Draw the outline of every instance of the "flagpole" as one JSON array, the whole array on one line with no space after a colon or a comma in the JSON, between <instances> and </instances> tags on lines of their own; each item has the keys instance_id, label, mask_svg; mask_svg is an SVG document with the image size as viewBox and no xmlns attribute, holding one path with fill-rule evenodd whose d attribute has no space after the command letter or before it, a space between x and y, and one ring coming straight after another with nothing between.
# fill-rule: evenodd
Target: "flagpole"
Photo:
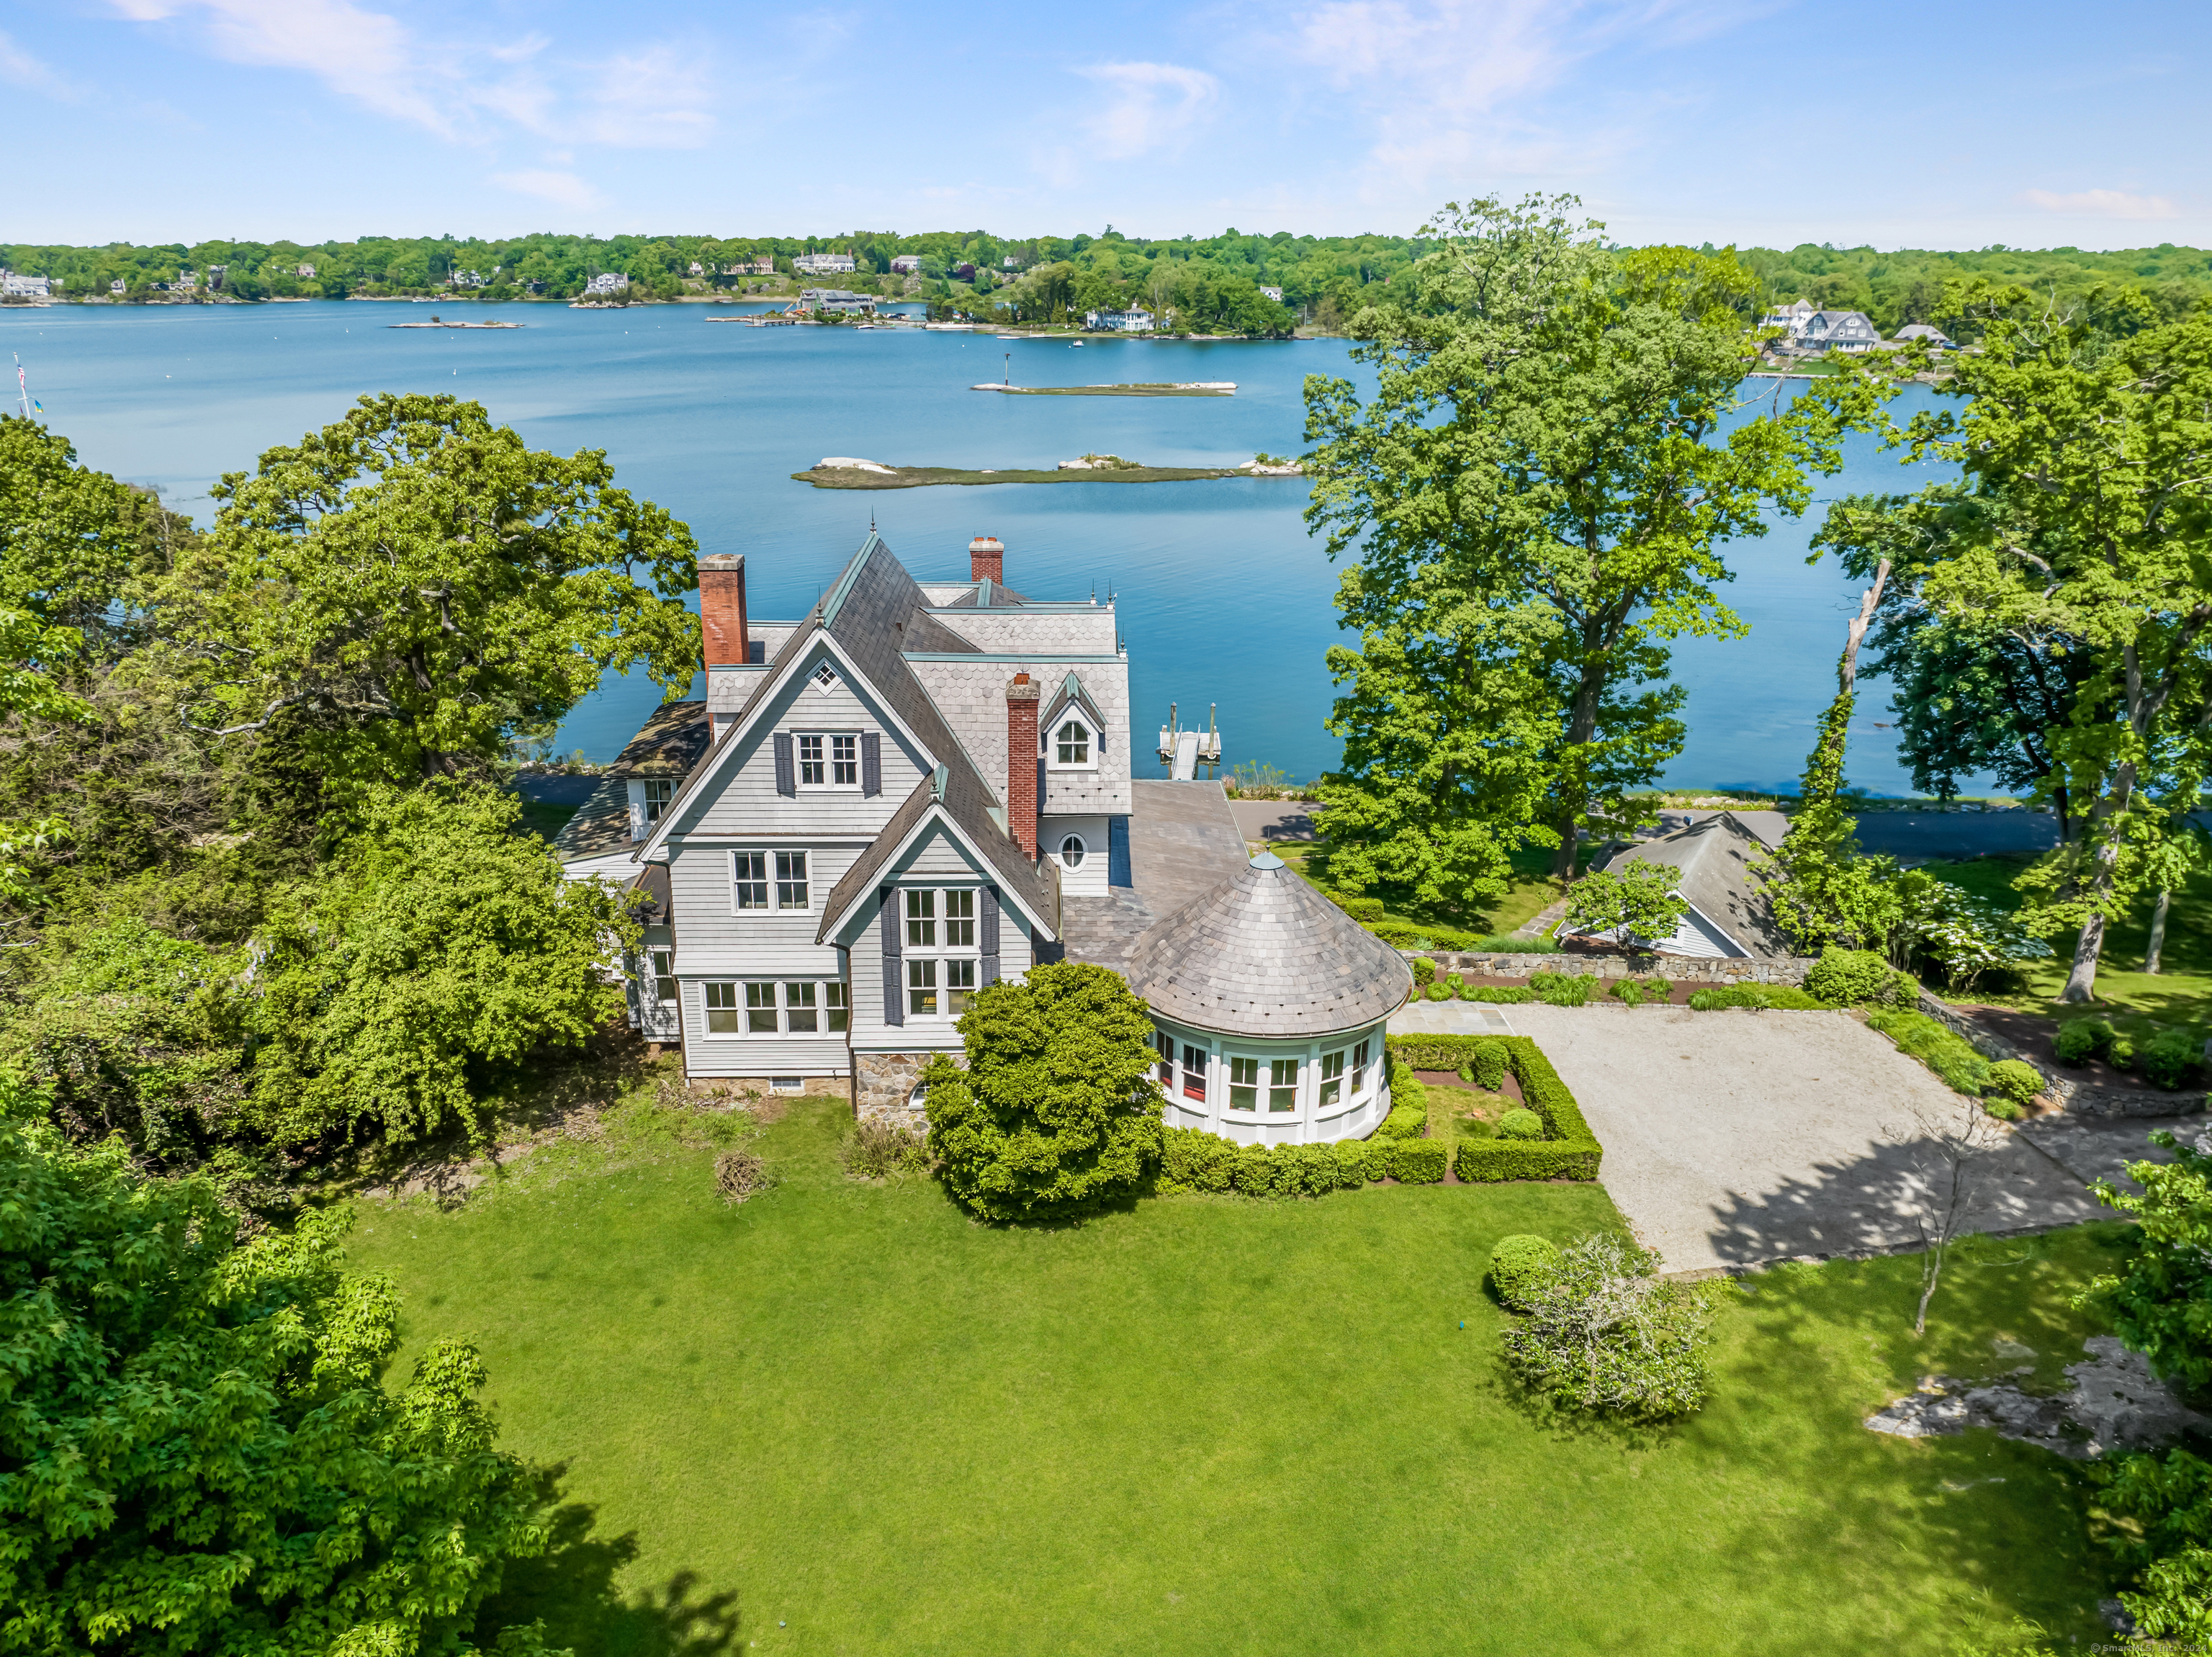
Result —
<instances>
[{"instance_id":1,"label":"flagpole","mask_svg":"<svg viewBox=\"0 0 2212 1657\"><path fill-rule=\"evenodd\" d=\"M31 417L31 410L24 370L20 359L20 353L11 353L14 356L18 375L19 386L19 405L21 417L27 421Z\"/></svg>"}]
</instances>

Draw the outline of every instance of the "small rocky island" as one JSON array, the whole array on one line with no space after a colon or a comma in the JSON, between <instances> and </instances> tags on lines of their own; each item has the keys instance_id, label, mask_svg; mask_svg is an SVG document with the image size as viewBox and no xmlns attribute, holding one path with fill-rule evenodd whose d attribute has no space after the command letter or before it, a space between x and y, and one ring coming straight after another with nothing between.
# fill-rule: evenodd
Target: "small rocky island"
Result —
<instances>
[{"instance_id":1,"label":"small rocky island","mask_svg":"<svg viewBox=\"0 0 2212 1657\"><path fill-rule=\"evenodd\" d=\"M826 457L809 470L791 474L793 479L830 489L893 489L946 484L978 484L1103 481L1120 482L1166 482L1262 477L1293 477L1304 475L1298 463L1263 454L1237 467L1156 467L1112 454L1090 454L1058 463L1054 469L978 469L891 466L857 457Z\"/></svg>"},{"instance_id":2,"label":"small rocky island","mask_svg":"<svg viewBox=\"0 0 2212 1657\"><path fill-rule=\"evenodd\" d=\"M1221 397L1232 396L1237 389L1237 382L1146 382L1106 383L1061 387L1017 387L1005 383L984 382L975 385L970 389L1013 395L1062 396Z\"/></svg>"}]
</instances>

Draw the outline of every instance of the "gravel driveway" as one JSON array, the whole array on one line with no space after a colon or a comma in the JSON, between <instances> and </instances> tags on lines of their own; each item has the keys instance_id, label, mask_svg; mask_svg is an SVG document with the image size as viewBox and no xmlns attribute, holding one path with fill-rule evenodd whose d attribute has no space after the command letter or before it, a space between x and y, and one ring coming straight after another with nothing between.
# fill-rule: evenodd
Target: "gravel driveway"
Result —
<instances>
[{"instance_id":1,"label":"gravel driveway","mask_svg":"<svg viewBox=\"0 0 2212 1657\"><path fill-rule=\"evenodd\" d=\"M1663 1255L1669 1272L1698 1272L1781 1258L1915 1246L1945 1176L1923 1121L1956 1120L1971 1105L1877 1033L1840 1012L1698 1012L1666 1007L1504 1008L1419 1002L1391 1019L1391 1032L1480 1029L1482 1014L1503 1011L1515 1033L1535 1039L1571 1088L1604 1148L1602 1182L1638 1237ZM2108 1215L2080 1181L2021 1136L1992 1122L1994 1148L1974 1161L1964 1224L1976 1231L2045 1227Z\"/></svg>"}]
</instances>

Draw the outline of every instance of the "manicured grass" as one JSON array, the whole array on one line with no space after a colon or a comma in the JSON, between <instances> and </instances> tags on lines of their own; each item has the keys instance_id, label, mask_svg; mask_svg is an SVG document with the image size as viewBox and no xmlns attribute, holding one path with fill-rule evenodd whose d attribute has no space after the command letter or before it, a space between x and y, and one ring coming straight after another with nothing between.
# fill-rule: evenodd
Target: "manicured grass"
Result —
<instances>
[{"instance_id":1,"label":"manicured grass","mask_svg":"<svg viewBox=\"0 0 2212 1657\"><path fill-rule=\"evenodd\" d=\"M2160 1027L2185 1024L2212 1038L2212 873L2199 873L2172 896L2159 975L2143 973L2154 893L2142 894L2125 920L2110 927L2097 976L2096 991L2101 1011L2121 1030L2141 1038ZM1977 992L1972 997L2057 1018L2081 1016L2082 1008L2057 1000L2070 966L2076 935L2069 932L2051 939L2054 956L2033 965L2019 992ZM2021 904L2011 881L2033 860L2016 856L1988 857L1934 866L1932 871L2009 911Z\"/></svg>"},{"instance_id":2,"label":"manicured grass","mask_svg":"<svg viewBox=\"0 0 2212 1657\"><path fill-rule=\"evenodd\" d=\"M1510 855L1515 876L1506 894L1487 908L1447 915L1416 902L1407 890L1384 887L1367 894L1383 900L1385 917L1431 937L1436 947L1448 949L1474 947L1474 940L1485 935L1509 933L1559 899L1563 889L1549 876L1553 853L1543 848L1524 848ZM1327 888L1327 852L1323 846L1291 844L1269 847L1312 884Z\"/></svg>"},{"instance_id":3,"label":"manicured grass","mask_svg":"<svg viewBox=\"0 0 2212 1657\"><path fill-rule=\"evenodd\" d=\"M566 1504L555 1556L514 1571L495 1612L597 1657L719 1651L935 1654L1341 1652L1935 1654L2023 1616L2086 1639L2109 1574L2085 1538L2079 1469L1987 1435L1911 1445L1865 1432L1861 1418L1932 1370L1972 1376L2006 1369L1994 1340L2027 1342L2051 1380L2089 1332L2068 1296L2124 1245L2119 1227L1957 1249L1925 1343L1909 1337L1918 1266L1909 1258L1766 1274L1748 1295L1722 1288L1716 1398L1684 1425L1635 1429L1553 1416L1516 1398L1495 1362L1501 1315L1478 1286L1491 1246L1508 1232L1568 1237L1619 1221L1601 1189L1570 1185L1374 1187L1310 1201L1156 1198L1073 1229L994 1229L974 1224L923 1177L875 1186L845 1180L833 1161L842 1106L807 1100L758 1141L783 1183L737 1210L714 1197L708 1149L554 1147L458 1211L362 1203L354 1258L398 1278L411 1353L436 1333L479 1340L505 1446L544 1468Z\"/></svg>"}]
</instances>

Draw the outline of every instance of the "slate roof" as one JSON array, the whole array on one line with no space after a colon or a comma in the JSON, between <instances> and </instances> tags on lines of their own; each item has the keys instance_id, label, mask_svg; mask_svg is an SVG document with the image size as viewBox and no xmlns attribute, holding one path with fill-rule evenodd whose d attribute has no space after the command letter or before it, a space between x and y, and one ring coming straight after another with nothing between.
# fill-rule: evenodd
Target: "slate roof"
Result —
<instances>
[{"instance_id":1,"label":"slate roof","mask_svg":"<svg viewBox=\"0 0 2212 1657\"><path fill-rule=\"evenodd\" d=\"M705 702L686 701L662 704L599 779L599 786L557 833L552 844L563 862L602 855L631 845L627 783L630 779L685 777L711 745L711 734Z\"/></svg>"},{"instance_id":2,"label":"slate roof","mask_svg":"<svg viewBox=\"0 0 2212 1657\"><path fill-rule=\"evenodd\" d=\"M1263 853L1237 874L1154 923L1137 941L1124 968L1132 990L1165 1018L1218 1034L1293 1039L1349 1032L1382 1020L1403 1004L1413 989L1410 971L1395 951L1361 927L1270 853Z\"/></svg>"},{"instance_id":3,"label":"slate roof","mask_svg":"<svg viewBox=\"0 0 2212 1657\"><path fill-rule=\"evenodd\" d=\"M1753 959L1788 959L1797 953L1773 918L1771 903L1753 869L1769 860L1767 844L1733 813L1723 810L1674 835L1632 846L1614 857L1607 868L1615 871L1632 860L1670 865L1680 872L1678 888L1698 911L1719 928Z\"/></svg>"}]
</instances>

